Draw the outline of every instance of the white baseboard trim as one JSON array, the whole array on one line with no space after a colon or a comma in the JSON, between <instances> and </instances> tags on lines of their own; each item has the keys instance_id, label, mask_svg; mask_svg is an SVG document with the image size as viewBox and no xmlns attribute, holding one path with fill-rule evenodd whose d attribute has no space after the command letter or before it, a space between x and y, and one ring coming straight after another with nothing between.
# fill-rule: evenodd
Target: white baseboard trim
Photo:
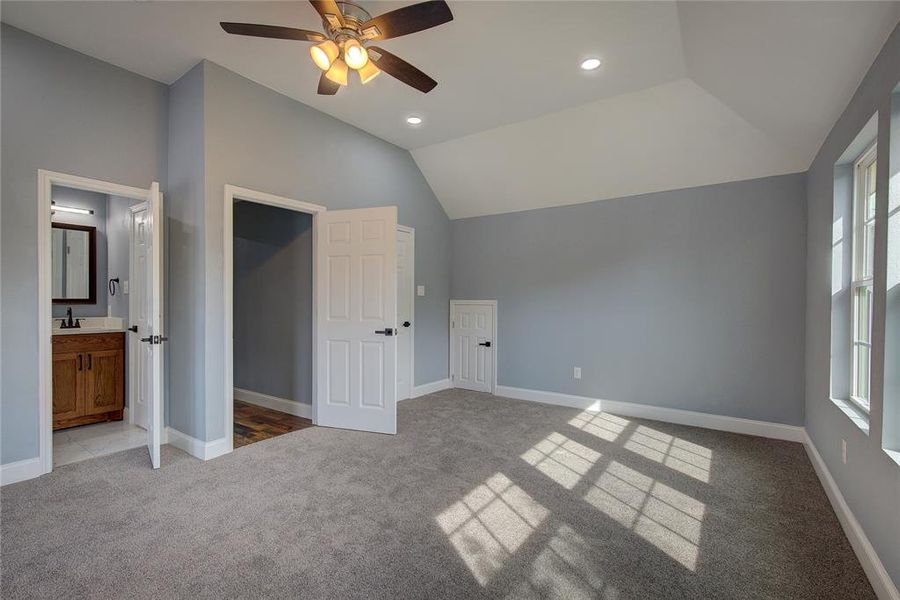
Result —
<instances>
[{"instance_id":1,"label":"white baseboard trim","mask_svg":"<svg viewBox=\"0 0 900 600\"><path fill-rule=\"evenodd\" d=\"M448 389L451 387L449 379L443 379L416 386L413 388L411 398L416 398L440 391Z\"/></svg>"},{"instance_id":2,"label":"white baseboard trim","mask_svg":"<svg viewBox=\"0 0 900 600\"><path fill-rule=\"evenodd\" d=\"M0 485L4 486L10 484L38 477L43 474L43 471L40 457L35 457L6 464L0 465Z\"/></svg>"},{"instance_id":3,"label":"white baseboard trim","mask_svg":"<svg viewBox=\"0 0 900 600\"><path fill-rule=\"evenodd\" d=\"M239 388L234 388L233 393L235 399L274 410L308 419L312 419L312 409L311 405L298 402L253 391Z\"/></svg>"},{"instance_id":4,"label":"white baseboard trim","mask_svg":"<svg viewBox=\"0 0 900 600\"><path fill-rule=\"evenodd\" d=\"M809 436L805 433L804 445L808 455L847 537L869 580L879 600L900 600L900 592L888 573L857 519L850 508L817 449Z\"/></svg>"},{"instance_id":5,"label":"white baseboard trim","mask_svg":"<svg viewBox=\"0 0 900 600\"><path fill-rule=\"evenodd\" d=\"M805 441L805 431L803 427L749 419L704 413L693 411L618 401L603 400L595 398L505 386L497 386L496 395L517 399L595 411L604 411L623 416L642 418L736 433L758 436L788 441L801 442Z\"/></svg>"},{"instance_id":6,"label":"white baseboard trim","mask_svg":"<svg viewBox=\"0 0 900 600\"><path fill-rule=\"evenodd\" d=\"M230 452L229 440L225 437L207 442L199 440L170 427L166 427L166 431L167 443L193 456L202 460L209 460Z\"/></svg>"}]
</instances>

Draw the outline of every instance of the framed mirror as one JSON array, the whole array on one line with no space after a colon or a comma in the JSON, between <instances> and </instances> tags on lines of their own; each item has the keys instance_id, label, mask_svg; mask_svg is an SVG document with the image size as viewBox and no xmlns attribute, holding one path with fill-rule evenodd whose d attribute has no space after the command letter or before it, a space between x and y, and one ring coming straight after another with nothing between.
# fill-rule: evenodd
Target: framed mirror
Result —
<instances>
[{"instance_id":1,"label":"framed mirror","mask_svg":"<svg viewBox=\"0 0 900 600\"><path fill-rule=\"evenodd\" d=\"M51 243L52 267L51 275L52 301L56 304L95 304L97 299L96 278L96 227L61 223L52 223L52 239Z\"/></svg>"}]
</instances>

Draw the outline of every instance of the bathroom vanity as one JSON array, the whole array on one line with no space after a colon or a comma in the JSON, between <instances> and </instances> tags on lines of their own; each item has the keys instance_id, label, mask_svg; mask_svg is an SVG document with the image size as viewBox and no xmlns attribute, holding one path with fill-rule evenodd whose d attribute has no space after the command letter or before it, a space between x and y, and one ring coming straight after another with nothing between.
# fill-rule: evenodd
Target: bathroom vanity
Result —
<instances>
[{"instance_id":1,"label":"bathroom vanity","mask_svg":"<svg viewBox=\"0 0 900 600\"><path fill-rule=\"evenodd\" d=\"M53 430L106 421L123 419L125 388L125 333L120 331L89 330L81 333L77 328L61 331L56 329L52 338L53 406Z\"/></svg>"}]
</instances>

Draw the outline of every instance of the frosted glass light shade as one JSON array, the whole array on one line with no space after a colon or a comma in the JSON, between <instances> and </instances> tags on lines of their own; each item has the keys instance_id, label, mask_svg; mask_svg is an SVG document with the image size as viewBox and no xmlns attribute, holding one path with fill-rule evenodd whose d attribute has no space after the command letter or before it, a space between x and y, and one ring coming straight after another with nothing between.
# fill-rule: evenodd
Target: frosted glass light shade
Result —
<instances>
[{"instance_id":1,"label":"frosted glass light shade","mask_svg":"<svg viewBox=\"0 0 900 600\"><path fill-rule=\"evenodd\" d=\"M310 54L313 61L321 70L328 71L334 62L338 57L340 52L338 46L331 40L327 40L311 47L310 48Z\"/></svg>"},{"instance_id":2,"label":"frosted glass light shade","mask_svg":"<svg viewBox=\"0 0 900 600\"><path fill-rule=\"evenodd\" d=\"M357 41L352 38L344 43L344 60L349 67L355 69L361 69L368 61L368 54L365 48Z\"/></svg>"},{"instance_id":3,"label":"frosted glass light shade","mask_svg":"<svg viewBox=\"0 0 900 600\"><path fill-rule=\"evenodd\" d=\"M361 83L366 84L377 76L382 71L376 67L372 61L368 61L364 66L357 71L360 77Z\"/></svg>"},{"instance_id":4,"label":"frosted glass light shade","mask_svg":"<svg viewBox=\"0 0 900 600\"><path fill-rule=\"evenodd\" d=\"M339 58L332 63L331 68L326 71L325 76L330 80L343 86L348 85L348 65L342 60Z\"/></svg>"}]
</instances>

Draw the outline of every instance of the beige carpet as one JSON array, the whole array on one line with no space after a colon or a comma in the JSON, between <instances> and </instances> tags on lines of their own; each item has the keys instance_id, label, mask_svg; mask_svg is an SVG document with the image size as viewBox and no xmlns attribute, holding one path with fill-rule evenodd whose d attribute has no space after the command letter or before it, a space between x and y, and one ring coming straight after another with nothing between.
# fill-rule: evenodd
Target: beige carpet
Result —
<instances>
[{"instance_id":1,"label":"beige carpet","mask_svg":"<svg viewBox=\"0 0 900 600\"><path fill-rule=\"evenodd\" d=\"M205 463L165 446L161 470L150 471L145 450L137 449L62 467L45 477L4 487L0 493L2 598L517 598L746 598L839 599L875 597L843 533L801 445L517 401L452 390L400 404L398 436L386 436L313 427L260 442Z\"/></svg>"}]
</instances>

